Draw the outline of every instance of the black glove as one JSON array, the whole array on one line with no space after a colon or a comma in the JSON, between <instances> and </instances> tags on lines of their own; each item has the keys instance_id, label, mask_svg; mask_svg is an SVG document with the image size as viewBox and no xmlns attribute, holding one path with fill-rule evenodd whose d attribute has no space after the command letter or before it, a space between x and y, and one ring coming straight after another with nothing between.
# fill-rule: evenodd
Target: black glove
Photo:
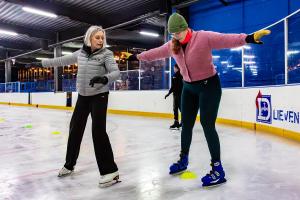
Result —
<instances>
[{"instance_id":1,"label":"black glove","mask_svg":"<svg viewBox=\"0 0 300 200\"><path fill-rule=\"evenodd\" d=\"M167 94L166 96L165 94L165 100L169 95L171 94Z\"/></svg>"},{"instance_id":2,"label":"black glove","mask_svg":"<svg viewBox=\"0 0 300 200\"><path fill-rule=\"evenodd\" d=\"M26 68L35 67L43 67L42 64L42 62L33 62L29 64L26 64L25 66Z\"/></svg>"},{"instance_id":3,"label":"black glove","mask_svg":"<svg viewBox=\"0 0 300 200\"><path fill-rule=\"evenodd\" d=\"M254 34L250 34L252 35L247 35L247 37L245 39L246 43L260 44L262 44L262 42L256 42L254 39Z\"/></svg>"},{"instance_id":4,"label":"black glove","mask_svg":"<svg viewBox=\"0 0 300 200\"><path fill-rule=\"evenodd\" d=\"M99 83L104 84L104 85L108 83L108 78L105 76L97 76L93 77L90 81L89 85L92 87L94 87L95 82L96 83Z\"/></svg>"}]
</instances>

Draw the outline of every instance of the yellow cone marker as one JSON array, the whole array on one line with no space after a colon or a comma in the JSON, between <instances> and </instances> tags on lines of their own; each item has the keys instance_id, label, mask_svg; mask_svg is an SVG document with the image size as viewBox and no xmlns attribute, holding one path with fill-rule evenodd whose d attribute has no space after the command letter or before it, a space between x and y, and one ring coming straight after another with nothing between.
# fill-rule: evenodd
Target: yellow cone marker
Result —
<instances>
[{"instance_id":1,"label":"yellow cone marker","mask_svg":"<svg viewBox=\"0 0 300 200\"><path fill-rule=\"evenodd\" d=\"M196 179L197 177L197 175L193 172L187 171L183 173L180 175L181 180L182 179L185 180Z\"/></svg>"},{"instance_id":2,"label":"yellow cone marker","mask_svg":"<svg viewBox=\"0 0 300 200\"><path fill-rule=\"evenodd\" d=\"M25 128L32 128L32 125L30 124L28 124L23 127Z\"/></svg>"},{"instance_id":3,"label":"yellow cone marker","mask_svg":"<svg viewBox=\"0 0 300 200\"><path fill-rule=\"evenodd\" d=\"M61 133L58 131L54 131L51 133L56 135Z\"/></svg>"}]
</instances>

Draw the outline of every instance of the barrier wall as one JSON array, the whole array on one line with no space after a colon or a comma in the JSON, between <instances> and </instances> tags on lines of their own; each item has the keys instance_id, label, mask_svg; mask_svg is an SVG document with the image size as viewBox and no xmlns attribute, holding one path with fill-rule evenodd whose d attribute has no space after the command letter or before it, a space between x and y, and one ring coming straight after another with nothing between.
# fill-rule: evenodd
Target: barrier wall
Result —
<instances>
[{"instance_id":1,"label":"barrier wall","mask_svg":"<svg viewBox=\"0 0 300 200\"><path fill-rule=\"evenodd\" d=\"M32 100L32 104L44 105L57 106L66 106L66 93L64 92L59 93L47 92L43 92L41 93L31 93Z\"/></svg>"},{"instance_id":2,"label":"barrier wall","mask_svg":"<svg viewBox=\"0 0 300 200\"><path fill-rule=\"evenodd\" d=\"M230 123L232 124L255 128L262 126L272 128L276 128L277 132L292 131L300 134L300 119L299 115L300 109L299 97L300 85L292 85L290 86L246 88L223 89L223 93L218 116L220 122ZM172 96L166 99L163 98L167 92L166 90L161 90L157 91L114 91L110 92L108 109L112 113L158 117L163 117L172 118ZM66 93L33 93L31 97L32 104L41 107L46 105L51 108L66 108ZM28 93L0 93L0 102L13 104L18 103L27 104L28 100ZM75 105L77 98L77 93L72 93L72 105Z\"/></svg>"},{"instance_id":3,"label":"barrier wall","mask_svg":"<svg viewBox=\"0 0 300 200\"><path fill-rule=\"evenodd\" d=\"M0 102L3 103L15 103L28 104L28 93L0 93Z\"/></svg>"}]
</instances>

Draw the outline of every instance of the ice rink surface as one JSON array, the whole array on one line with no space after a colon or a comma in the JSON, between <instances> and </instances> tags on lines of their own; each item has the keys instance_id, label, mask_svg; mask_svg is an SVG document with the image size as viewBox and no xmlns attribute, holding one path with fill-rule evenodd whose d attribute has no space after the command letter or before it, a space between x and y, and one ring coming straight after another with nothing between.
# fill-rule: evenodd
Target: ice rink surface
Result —
<instances>
[{"instance_id":1,"label":"ice rink surface","mask_svg":"<svg viewBox=\"0 0 300 200\"><path fill-rule=\"evenodd\" d=\"M57 177L58 172L64 163L68 133L68 127L72 112L68 111L6 106L2 105L0 109L0 199L24 200L22 199L53 200L83 199L90 200L194 200L198 199L209 200L300 200L300 177L299 173L300 159L300 144L267 134L257 133L253 130L221 125L217 125L221 143L222 159L228 182L221 186L209 189L202 188L200 178L210 171L210 158L207 145L199 121L195 126L190 155L190 164L188 170L197 174L197 179L186 180L168 174L169 165L178 160L180 148L180 131L169 131L172 120L166 119L135 117L120 115L109 115L107 121L107 129L113 148L116 162L119 168L121 183L103 189L98 187L99 175L93 149L91 133L91 119L89 118L82 144L78 161L73 176L62 178Z\"/></svg>"}]
</instances>

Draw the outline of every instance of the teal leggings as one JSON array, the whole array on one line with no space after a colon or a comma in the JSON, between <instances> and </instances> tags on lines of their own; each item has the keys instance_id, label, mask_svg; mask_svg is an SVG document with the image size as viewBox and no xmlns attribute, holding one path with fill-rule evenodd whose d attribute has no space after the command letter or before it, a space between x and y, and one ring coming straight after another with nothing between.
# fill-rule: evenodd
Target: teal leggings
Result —
<instances>
[{"instance_id":1,"label":"teal leggings","mask_svg":"<svg viewBox=\"0 0 300 200\"><path fill-rule=\"evenodd\" d=\"M191 145L193 129L198 111L200 107L200 119L208 145L211 156L212 161L220 161L220 144L218 135L215 126L220 101L222 92L219 77L216 73L216 75L205 80L198 81L190 83L184 82L181 100L182 123L181 142L182 153L187 154L189 153L190 145Z\"/></svg>"}]
</instances>

